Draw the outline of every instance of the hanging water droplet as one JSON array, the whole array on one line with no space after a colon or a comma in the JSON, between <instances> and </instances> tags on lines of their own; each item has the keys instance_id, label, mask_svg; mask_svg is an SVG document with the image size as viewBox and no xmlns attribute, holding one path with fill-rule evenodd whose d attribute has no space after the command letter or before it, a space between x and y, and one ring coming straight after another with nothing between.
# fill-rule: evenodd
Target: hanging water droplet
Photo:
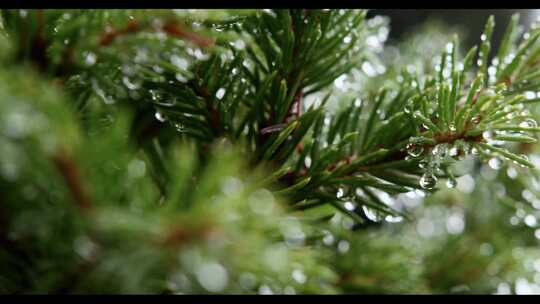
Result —
<instances>
[{"instance_id":1,"label":"hanging water droplet","mask_svg":"<svg viewBox=\"0 0 540 304\"><path fill-rule=\"evenodd\" d=\"M363 210L367 218L372 221L377 222L381 221L382 219L382 218L377 211L373 209L366 206L362 206L362 210Z\"/></svg>"},{"instance_id":2,"label":"hanging water droplet","mask_svg":"<svg viewBox=\"0 0 540 304\"><path fill-rule=\"evenodd\" d=\"M385 217L385 221L391 223L396 223L401 222L403 221L403 217L401 216L394 216L388 215Z\"/></svg>"},{"instance_id":3,"label":"hanging water droplet","mask_svg":"<svg viewBox=\"0 0 540 304\"><path fill-rule=\"evenodd\" d=\"M167 121L166 120L165 116L160 112L158 111L155 112L155 117L158 121L163 122Z\"/></svg>"},{"instance_id":4,"label":"hanging water droplet","mask_svg":"<svg viewBox=\"0 0 540 304\"><path fill-rule=\"evenodd\" d=\"M436 176L430 173L426 172L427 173L424 173L420 179L419 183L422 188L428 190L433 189L437 183L437 179Z\"/></svg>"},{"instance_id":5,"label":"hanging water droplet","mask_svg":"<svg viewBox=\"0 0 540 304\"><path fill-rule=\"evenodd\" d=\"M84 56L84 61L85 65L90 66L94 65L95 64L97 60L97 56L92 52L86 52L82 55Z\"/></svg>"},{"instance_id":6,"label":"hanging water droplet","mask_svg":"<svg viewBox=\"0 0 540 304\"><path fill-rule=\"evenodd\" d=\"M436 145L431 151L432 155L435 156L439 156L444 153L445 153L445 146L442 145L444 144L438 144L440 145Z\"/></svg>"},{"instance_id":7,"label":"hanging water droplet","mask_svg":"<svg viewBox=\"0 0 540 304\"><path fill-rule=\"evenodd\" d=\"M188 80L185 76L180 73L176 73L175 75L175 79L182 83L187 83L188 81Z\"/></svg>"},{"instance_id":8,"label":"hanging water droplet","mask_svg":"<svg viewBox=\"0 0 540 304\"><path fill-rule=\"evenodd\" d=\"M336 194L337 199L338 198L342 198L344 195L344 190L343 188L339 188Z\"/></svg>"},{"instance_id":9,"label":"hanging water droplet","mask_svg":"<svg viewBox=\"0 0 540 304\"><path fill-rule=\"evenodd\" d=\"M174 125L177 131L179 132L183 132L185 130L185 126L183 124L179 123L175 123Z\"/></svg>"},{"instance_id":10,"label":"hanging water droplet","mask_svg":"<svg viewBox=\"0 0 540 304\"><path fill-rule=\"evenodd\" d=\"M177 55L172 55L170 59L171 63L177 67L181 70L187 70L189 66L189 64L188 60Z\"/></svg>"},{"instance_id":11,"label":"hanging water droplet","mask_svg":"<svg viewBox=\"0 0 540 304\"><path fill-rule=\"evenodd\" d=\"M497 170L501 168L502 164L503 163L501 159L497 157L492 157L488 162L489 167L493 169Z\"/></svg>"},{"instance_id":12,"label":"hanging water droplet","mask_svg":"<svg viewBox=\"0 0 540 304\"><path fill-rule=\"evenodd\" d=\"M338 243L338 250L340 253L344 253L348 251L350 247L350 245L348 241L344 240L340 240Z\"/></svg>"},{"instance_id":13,"label":"hanging water droplet","mask_svg":"<svg viewBox=\"0 0 540 304\"><path fill-rule=\"evenodd\" d=\"M295 281L301 284L305 283L307 279L306 275L304 274L302 270L298 269L296 269L292 272L292 276Z\"/></svg>"},{"instance_id":14,"label":"hanging water droplet","mask_svg":"<svg viewBox=\"0 0 540 304\"><path fill-rule=\"evenodd\" d=\"M150 90L151 97L153 101L159 101L157 100L161 99L161 94L158 92L154 90Z\"/></svg>"},{"instance_id":15,"label":"hanging water droplet","mask_svg":"<svg viewBox=\"0 0 540 304\"><path fill-rule=\"evenodd\" d=\"M424 149L422 145L420 144L409 143L408 145L407 143L406 149L407 153L412 157L418 157L423 153Z\"/></svg>"},{"instance_id":16,"label":"hanging water droplet","mask_svg":"<svg viewBox=\"0 0 540 304\"><path fill-rule=\"evenodd\" d=\"M458 148L454 146L455 147L452 147L449 151L449 156L454 157L458 156L459 152L459 149Z\"/></svg>"},{"instance_id":17,"label":"hanging water droplet","mask_svg":"<svg viewBox=\"0 0 540 304\"><path fill-rule=\"evenodd\" d=\"M537 127L537 123L536 120L532 119L533 118L529 118L523 121L519 124L519 127L526 128L535 128Z\"/></svg>"},{"instance_id":18,"label":"hanging water droplet","mask_svg":"<svg viewBox=\"0 0 540 304\"><path fill-rule=\"evenodd\" d=\"M156 73L160 74L164 72L164 69L161 67L157 65L153 65L155 66L152 66L152 68Z\"/></svg>"},{"instance_id":19,"label":"hanging water droplet","mask_svg":"<svg viewBox=\"0 0 540 304\"><path fill-rule=\"evenodd\" d=\"M489 140L492 139L494 135L493 131L489 130L482 132L482 136L485 140Z\"/></svg>"},{"instance_id":20,"label":"hanging water droplet","mask_svg":"<svg viewBox=\"0 0 540 304\"><path fill-rule=\"evenodd\" d=\"M344 205L345 209L350 210L348 211L353 211L356 207L354 203L349 201L345 202Z\"/></svg>"},{"instance_id":21,"label":"hanging water droplet","mask_svg":"<svg viewBox=\"0 0 540 304\"><path fill-rule=\"evenodd\" d=\"M406 107L405 105L404 111L406 114L410 114L412 112L411 107L407 105Z\"/></svg>"},{"instance_id":22,"label":"hanging water droplet","mask_svg":"<svg viewBox=\"0 0 540 304\"><path fill-rule=\"evenodd\" d=\"M449 188L455 188L457 185L457 180L453 178L448 178L446 182L446 186Z\"/></svg>"},{"instance_id":23,"label":"hanging water droplet","mask_svg":"<svg viewBox=\"0 0 540 304\"><path fill-rule=\"evenodd\" d=\"M221 100L224 96L226 91L225 90L224 88L219 88L221 89L218 89L215 95L217 99Z\"/></svg>"},{"instance_id":24,"label":"hanging water droplet","mask_svg":"<svg viewBox=\"0 0 540 304\"><path fill-rule=\"evenodd\" d=\"M527 155L523 154L520 155L520 156L523 160L528 161L529 161L529 157ZM528 166L522 165L524 164L519 163L520 166L524 168Z\"/></svg>"},{"instance_id":25,"label":"hanging water droplet","mask_svg":"<svg viewBox=\"0 0 540 304\"><path fill-rule=\"evenodd\" d=\"M126 87L130 90L135 90L141 87L139 82L130 80L127 76L124 76L122 79L122 81Z\"/></svg>"}]
</instances>

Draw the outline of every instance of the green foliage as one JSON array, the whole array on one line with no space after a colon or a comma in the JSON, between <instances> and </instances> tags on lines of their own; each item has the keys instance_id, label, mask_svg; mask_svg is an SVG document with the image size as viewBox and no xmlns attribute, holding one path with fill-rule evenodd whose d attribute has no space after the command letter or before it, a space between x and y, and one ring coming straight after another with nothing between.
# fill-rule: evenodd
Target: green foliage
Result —
<instances>
[{"instance_id":1,"label":"green foliage","mask_svg":"<svg viewBox=\"0 0 540 304\"><path fill-rule=\"evenodd\" d=\"M453 235L457 228L434 240L421 240L409 226L427 227L422 212L435 221L428 205L421 213L403 203L403 197L436 193L438 179L445 179L451 189L472 171L455 169L465 162L481 161L498 170L503 159L533 169L537 161L527 159L525 147L537 141L536 113L530 112L538 102L540 31L535 25L523 36L515 15L498 47L491 46L494 18L488 20L479 45L461 51L458 35L438 35L439 31L411 37L397 60L381 48L388 33L387 20L380 17L367 19L365 10L3 10L0 31L0 124L1 169L0 184L5 202L0 209L0 241L6 250L0 251L0 293L363 293L492 292L500 282L489 278L498 274L504 282L522 279L523 271L512 248L525 245L529 256L534 256L534 238L509 237L516 227L502 227L493 236L488 222L502 222L521 194L534 205L531 179L516 180L516 192L494 198L480 191L458 196L461 201L479 199L484 205L460 207L467 221L466 236ZM457 199L442 190L435 206ZM483 176L475 176L478 184L493 187ZM488 261L487 247L497 252L497 259ZM455 209L438 212L456 218ZM436 44L441 48L424 50L426 44Z\"/></svg>"}]
</instances>

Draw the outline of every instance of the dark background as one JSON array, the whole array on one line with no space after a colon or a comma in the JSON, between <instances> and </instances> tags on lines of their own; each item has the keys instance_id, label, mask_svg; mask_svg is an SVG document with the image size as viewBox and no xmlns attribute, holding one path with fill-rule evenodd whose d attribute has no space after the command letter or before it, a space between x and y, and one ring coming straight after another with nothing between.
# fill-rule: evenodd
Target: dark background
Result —
<instances>
[{"instance_id":1,"label":"dark background","mask_svg":"<svg viewBox=\"0 0 540 304\"><path fill-rule=\"evenodd\" d=\"M493 45L497 46L504 33L506 27L513 13L520 13L520 24L524 25L528 25L534 21L539 10L513 9L398 9L375 9L368 12L368 16L381 15L390 17L390 29L389 42L400 40L407 33L415 30L415 27L431 19L439 20L450 26L459 26L465 29L467 35L464 44L468 46L478 43L488 17L493 14L495 18L495 29L493 33Z\"/></svg>"}]
</instances>

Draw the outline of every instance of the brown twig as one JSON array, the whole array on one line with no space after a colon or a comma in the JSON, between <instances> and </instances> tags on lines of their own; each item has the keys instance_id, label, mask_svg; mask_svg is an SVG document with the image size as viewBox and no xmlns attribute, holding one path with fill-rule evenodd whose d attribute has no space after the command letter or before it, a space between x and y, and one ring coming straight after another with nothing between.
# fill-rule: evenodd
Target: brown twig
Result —
<instances>
[{"instance_id":1,"label":"brown twig","mask_svg":"<svg viewBox=\"0 0 540 304\"><path fill-rule=\"evenodd\" d=\"M184 26L180 24L177 21L173 20L168 22L161 28L156 30L161 30L169 36L178 38L190 41L200 47L205 48L212 47L215 43L215 39L211 37L207 37L189 30ZM131 34L147 30L155 32L156 28L140 26L138 22L131 20L126 27L119 29L115 29L108 27L99 40L99 44L102 46L107 46L114 42L119 37L127 34Z\"/></svg>"},{"instance_id":2,"label":"brown twig","mask_svg":"<svg viewBox=\"0 0 540 304\"><path fill-rule=\"evenodd\" d=\"M91 209L93 205L89 195L81 180L79 169L76 163L72 157L65 148L60 148L56 154L53 158L53 162L63 178L75 202L79 208L83 210L87 210Z\"/></svg>"}]
</instances>

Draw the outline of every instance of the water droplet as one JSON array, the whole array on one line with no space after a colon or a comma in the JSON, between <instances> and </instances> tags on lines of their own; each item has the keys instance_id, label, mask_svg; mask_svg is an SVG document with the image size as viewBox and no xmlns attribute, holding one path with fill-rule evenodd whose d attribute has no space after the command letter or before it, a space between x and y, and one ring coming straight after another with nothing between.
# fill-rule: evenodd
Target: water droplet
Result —
<instances>
[{"instance_id":1,"label":"water droplet","mask_svg":"<svg viewBox=\"0 0 540 304\"><path fill-rule=\"evenodd\" d=\"M185 76L180 73L176 73L175 75L175 79L182 83L187 83L188 81L188 80Z\"/></svg>"},{"instance_id":2,"label":"water droplet","mask_svg":"<svg viewBox=\"0 0 540 304\"><path fill-rule=\"evenodd\" d=\"M479 151L476 147L472 147L474 148L471 148L471 154L476 155L480 154L479 153Z\"/></svg>"},{"instance_id":3,"label":"water droplet","mask_svg":"<svg viewBox=\"0 0 540 304\"><path fill-rule=\"evenodd\" d=\"M159 101L157 100L161 99L161 94L158 92L154 90L150 90L151 97L153 101Z\"/></svg>"},{"instance_id":4,"label":"water droplet","mask_svg":"<svg viewBox=\"0 0 540 304\"><path fill-rule=\"evenodd\" d=\"M412 112L411 107L407 105L406 107L405 105L404 111L406 114L410 114Z\"/></svg>"},{"instance_id":5,"label":"water droplet","mask_svg":"<svg viewBox=\"0 0 540 304\"><path fill-rule=\"evenodd\" d=\"M449 188L454 188L457 186L457 182L456 179L452 178L448 178L446 182L446 186Z\"/></svg>"},{"instance_id":6,"label":"water droplet","mask_svg":"<svg viewBox=\"0 0 540 304\"><path fill-rule=\"evenodd\" d=\"M394 216L388 215L385 217L385 221L391 223L396 223L401 222L403 221L403 217L401 216Z\"/></svg>"},{"instance_id":7,"label":"water droplet","mask_svg":"<svg viewBox=\"0 0 540 304\"><path fill-rule=\"evenodd\" d=\"M503 163L501 159L497 157L492 157L488 162L489 167L496 170L501 168L502 164Z\"/></svg>"},{"instance_id":8,"label":"water droplet","mask_svg":"<svg viewBox=\"0 0 540 304\"><path fill-rule=\"evenodd\" d=\"M84 259L87 260L92 260L96 254L98 250L98 246L89 238L86 236L78 236L74 241L73 248L74 246L74 251Z\"/></svg>"},{"instance_id":9,"label":"water droplet","mask_svg":"<svg viewBox=\"0 0 540 304\"><path fill-rule=\"evenodd\" d=\"M329 246L333 244L335 240L334 236L330 233L331 232L326 231L325 235L322 240L325 245Z\"/></svg>"},{"instance_id":10,"label":"water droplet","mask_svg":"<svg viewBox=\"0 0 540 304\"><path fill-rule=\"evenodd\" d=\"M456 130L456 128L455 123L454 125L453 123L449 125L449 129L451 132L455 132Z\"/></svg>"},{"instance_id":11,"label":"water droplet","mask_svg":"<svg viewBox=\"0 0 540 304\"><path fill-rule=\"evenodd\" d=\"M170 59L171 63L177 67L182 70L187 70L189 66L189 61L184 58L180 57L177 55L172 55Z\"/></svg>"},{"instance_id":12,"label":"water droplet","mask_svg":"<svg viewBox=\"0 0 540 304\"><path fill-rule=\"evenodd\" d=\"M174 125L177 131L180 132L184 132L185 128L185 126L183 124L179 123L175 123Z\"/></svg>"},{"instance_id":13,"label":"water droplet","mask_svg":"<svg viewBox=\"0 0 540 304\"><path fill-rule=\"evenodd\" d=\"M124 76L122 79L122 81L126 87L130 90L136 90L141 87L139 86L141 85L139 82L130 80L127 76Z\"/></svg>"},{"instance_id":14,"label":"water droplet","mask_svg":"<svg viewBox=\"0 0 540 304\"><path fill-rule=\"evenodd\" d=\"M92 52L86 52L83 54L84 58L84 62L86 66L91 66L95 64L97 60L97 56Z\"/></svg>"},{"instance_id":15,"label":"water droplet","mask_svg":"<svg viewBox=\"0 0 540 304\"><path fill-rule=\"evenodd\" d=\"M311 157L307 156L306 156L304 160L304 164L306 168L310 168L311 164L312 164L312 160Z\"/></svg>"},{"instance_id":16,"label":"water droplet","mask_svg":"<svg viewBox=\"0 0 540 304\"><path fill-rule=\"evenodd\" d=\"M480 121L480 117L478 116L474 116L471 120L471 122L475 123L473 124L478 124Z\"/></svg>"},{"instance_id":17,"label":"water droplet","mask_svg":"<svg viewBox=\"0 0 540 304\"><path fill-rule=\"evenodd\" d=\"M344 240L340 240L338 243L338 250L340 253L344 253L348 251L350 249L350 245L348 241Z\"/></svg>"},{"instance_id":18,"label":"water droplet","mask_svg":"<svg viewBox=\"0 0 540 304\"><path fill-rule=\"evenodd\" d=\"M307 278L305 274L300 270L299 269L295 269L294 271L293 269L292 275L293 279L297 282L301 284L303 284L306 282Z\"/></svg>"},{"instance_id":19,"label":"water droplet","mask_svg":"<svg viewBox=\"0 0 540 304\"><path fill-rule=\"evenodd\" d=\"M161 112L157 111L155 113L155 117L158 121L163 122L167 121L166 120L166 118Z\"/></svg>"},{"instance_id":20,"label":"water droplet","mask_svg":"<svg viewBox=\"0 0 540 304\"><path fill-rule=\"evenodd\" d=\"M458 148L454 146L455 147L452 147L449 151L449 156L454 157L458 156L459 152L459 149Z\"/></svg>"},{"instance_id":21,"label":"water droplet","mask_svg":"<svg viewBox=\"0 0 540 304\"><path fill-rule=\"evenodd\" d=\"M273 292L271 288L269 286L265 285L261 285L259 288L259 291L258 291L260 295L269 295L273 294Z\"/></svg>"},{"instance_id":22,"label":"water droplet","mask_svg":"<svg viewBox=\"0 0 540 304\"><path fill-rule=\"evenodd\" d=\"M494 135L493 131L489 130L482 132L482 136L485 140L489 140L492 139Z\"/></svg>"},{"instance_id":23,"label":"water droplet","mask_svg":"<svg viewBox=\"0 0 540 304\"><path fill-rule=\"evenodd\" d=\"M336 198L342 198L344 195L344 190L343 188L339 188L336 194Z\"/></svg>"},{"instance_id":24,"label":"water droplet","mask_svg":"<svg viewBox=\"0 0 540 304\"><path fill-rule=\"evenodd\" d=\"M197 269L196 275L199 282L205 289L211 292L219 292L223 290L227 286L228 280L228 275L227 271L221 264L215 263L208 263L204 264Z\"/></svg>"},{"instance_id":25,"label":"water droplet","mask_svg":"<svg viewBox=\"0 0 540 304\"><path fill-rule=\"evenodd\" d=\"M219 88L221 89L218 89L215 95L217 99L221 100L224 96L226 91L225 90L224 88Z\"/></svg>"},{"instance_id":26,"label":"water droplet","mask_svg":"<svg viewBox=\"0 0 540 304\"><path fill-rule=\"evenodd\" d=\"M422 145L420 144L409 143L408 145L407 143L406 149L407 153L412 157L418 157L423 153L424 149Z\"/></svg>"},{"instance_id":27,"label":"water droplet","mask_svg":"<svg viewBox=\"0 0 540 304\"><path fill-rule=\"evenodd\" d=\"M533 118L529 118L523 121L519 124L519 127L526 128L535 128L537 127L537 123L536 120L532 119Z\"/></svg>"},{"instance_id":28,"label":"water droplet","mask_svg":"<svg viewBox=\"0 0 540 304\"><path fill-rule=\"evenodd\" d=\"M345 209L350 210L348 211L353 211L356 207L354 203L349 201L345 202L344 205Z\"/></svg>"},{"instance_id":29,"label":"water droplet","mask_svg":"<svg viewBox=\"0 0 540 304\"><path fill-rule=\"evenodd\" d=\"M160 74L164 72L164 69L161 67L157 65L153 65L155 66L152 66L152 68L156 73Z\"/></svg>"},{"instance_id":30,"label":"water droplet","mask_svg":"<svg viewBox=\"0 0 540 304\"><path fill-rule=\"evenodd\" d=\"M431 173L425 172L420 179L419 183L422 188L428 190L432 189L436 186L437 182L437 180L436 176Z\"/></svg>"},{"instance_id":31,"label":"water droplet","mask_svg":"<svg viewBox=\"0 0 540 304\"><path fill-rule=\"evenodd\" d=\"M377 211L366 206L362 206L362 209L369 220L376 222L378 222L382 219L379 215Z\"/></svg>"}]
</instances>

